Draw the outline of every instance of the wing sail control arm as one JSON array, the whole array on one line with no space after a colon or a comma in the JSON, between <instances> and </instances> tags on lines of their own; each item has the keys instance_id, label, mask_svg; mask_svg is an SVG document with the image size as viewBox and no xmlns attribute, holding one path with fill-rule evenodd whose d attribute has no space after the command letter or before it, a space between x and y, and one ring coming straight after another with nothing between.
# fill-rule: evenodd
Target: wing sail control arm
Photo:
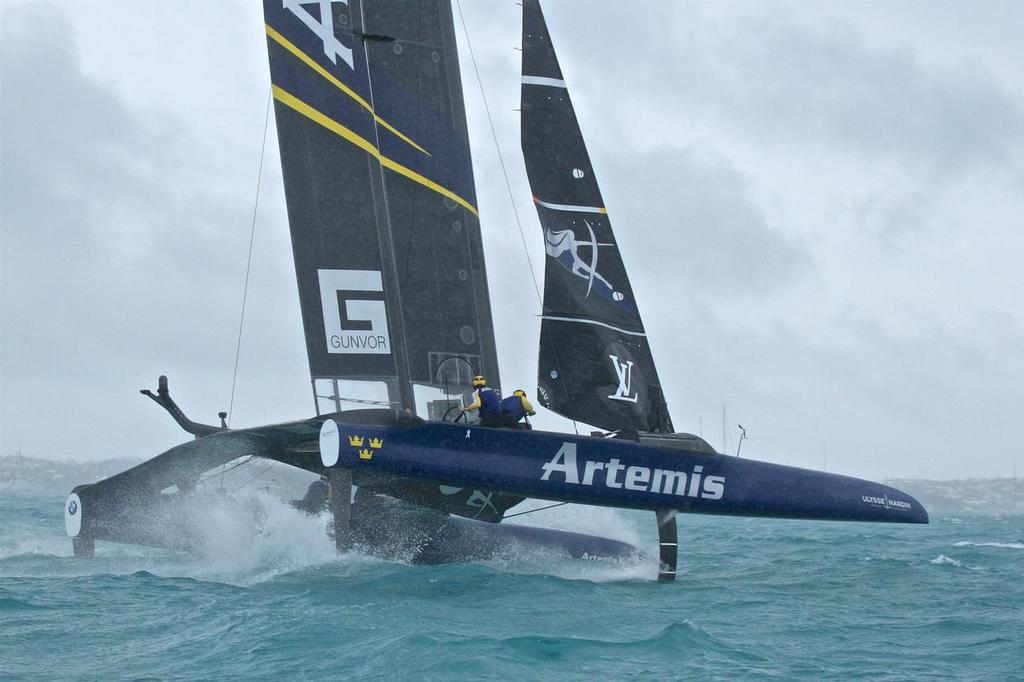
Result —
<instances>
[{"instance_id":1,"label":"wing sail control arm","mask_svg":"<svg viewBox=\"0 0 1024 682\"><path fill-rule=\"evenodd\" d=\"M147 389L140 390L140 393L149 397L166 410L185 431L199 438L214 433L228 430L226 422L227 412L219 412L221 425L217 426L198 423L188 419L169 394L168 381L166 375L161 375L158 380L158 388L156 394Z\"/></svg>"}]
</instances>

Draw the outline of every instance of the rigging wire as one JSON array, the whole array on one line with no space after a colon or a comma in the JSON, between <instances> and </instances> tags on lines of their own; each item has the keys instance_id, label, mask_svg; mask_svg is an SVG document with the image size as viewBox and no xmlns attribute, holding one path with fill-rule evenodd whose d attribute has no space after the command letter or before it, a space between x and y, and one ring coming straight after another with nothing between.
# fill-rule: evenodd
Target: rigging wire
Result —
<instances>
[{"instance_id":1,"label":"rigging wire","mask_svg":"<svg viewBox=\"0 0 1024 682\"><path fill-rule=\"evenodd\" d=\"M363 404L385 406L395 406L400 404L398 401L391 401L364 399L350 398L339 396L328 396L317 394L315 397L340 402L347 402L359 404Z\"/></svg>"},{"instance_id":2,"label":"rigging wire","mask_svg":"<svg viewBox=\"0 0 1024 682\"><path fill-rule=\"evenodd\" d=\"M456 4L471 59L484 106L492 137L502 170L508 194L529 268L538 303L543 311L543 299L525 237L522 225L511 186L506 165L499 145L488 102L467 26L461 7L461 0L456 0ZM575 433L579 436L579 431L576 420L572 420Z\"/></svg>"},{"instance_id":3,"label":"rigging wire","mask_svg":"<svg viewBox=\"0 0 1024 682\"><path fill-rule=\"evenodd\" d=\"M275 466L278 462L274 459L269 465L252 478L255 479L260 477Z\"/></svg>"},{"instance_id":4,"label":"rigging wire","mask_svg":"<svg viewBox=\"0 0 1024 682\"><path fill-rule=\"evenodd\" d=\"M536 275L526 242L525 236L516 205L507 170L496 133L487 99L465 20L462 11L461 0L457 0L456 5L458 9L460 19L481 95L492 136L502 170L506 186L528 264L538 303L543 307L542 297Z\"/></svg>"},{"instance_id":5,"label":"rigging wire","mask_svg":"<svg viewBox=\"0 0 1024 682\"><path fill-rule=\"evenodd\" d=\"M268 93L264 127L256 189L246 271L244 283L237 344L227 422L229 426L233 415L233 405L235 394L242 336L249 280L250 276L255 232L258 210L258 202L261 188L262 172L264 161L272 94Z\"/></svg>"},{"instance_id":6,"label":"rigging wire","mask_svg":"<svg viewBox=\"0 0 1024 682\"><path fill-rule=\"evenodd\" d=\"M237 462L230 467L227 467L227 463L224 464L221 472L218 472L201 479L200 483L206 484L206 482L216 478L220 486L219 490L223 493L223 482L226 474L242 467L253 463L262 459L262 458L255 455L250 455ZM275 466L278 462L274 459L268 466L252 477L252 479L258 478Z\"/></svg>"},{"instance_id":7,"label":"rigging wire","mask_svg":"<svg viewBox=\"0 0 1024 682\"><path fill-rule=\"evenodd\" d=\"M568 501L559 503L543 507L529 510L512 514L507 514L502 517L502 520L514 517L554 508L568 504Z\"/></svg>"},{"instance_id":8,"label":"rigging wire","mask_svg":"<svg viewBox=\"0 0 1024 682\"><path fill-rule=\"evenodd\" d=\"M228 473L251 462L257 456L251 455L241 461L234 464L230 467L227 467L227 462L222 465L222 471L208 475L200 480L199 482L203 484L214 479L217 479L219 486L219 491L224 492L223 484L224 476Z\"/></svg>"}]
</instances>

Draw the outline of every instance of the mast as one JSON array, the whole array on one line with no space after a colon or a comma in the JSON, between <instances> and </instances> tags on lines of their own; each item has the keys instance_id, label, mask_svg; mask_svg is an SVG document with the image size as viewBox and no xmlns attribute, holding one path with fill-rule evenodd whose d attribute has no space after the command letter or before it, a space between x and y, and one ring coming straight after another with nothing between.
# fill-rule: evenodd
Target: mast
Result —
<instances>
[{"instance_id":1,"label":"mast","mask_svg":"<svg viewBox=\"0 0 1024 682\"><path fill-rule=\"evenodd\" d=\"M373 204L383 215L383 224L379 234L381 245L382 269L385 279L385 288L393 293L396 298L402 299L392 238L393 231L388 199L385 169L379 157L371 157L370 164L376 166L379 182L374 178L372 184L374 188ZM397 404L399 411L415 413L415 401L403 335L399 334L394 342L396 381L387 388L390 403ZM369 42L392 42L393 37L370 33L365 25L363 0L359 0L359 16L354 18L355 29L353 33L362 45L366 70L366 79L371 110L376 111L373 89L373 76L370 69ZM392 306L393 323L389 326L405 329L401 306ZM379 150L381 146L380 126L375 116L373 124L375 147Z\"/></svg>"},{"instance_id":2,"label":"mast","mask_svg":"<svg viewBox=\"0 0 1024 682\"><path fill-rule=\"evenodd\" d=\"M546 254L545 283L539 359L538 397L541 404L564 416L608 430L630 429L671 433L673 429L644 328L559 63L538 0L523 1L522 124L522 147L534 201L544 233Z\"/></svg>"}]
</instances>

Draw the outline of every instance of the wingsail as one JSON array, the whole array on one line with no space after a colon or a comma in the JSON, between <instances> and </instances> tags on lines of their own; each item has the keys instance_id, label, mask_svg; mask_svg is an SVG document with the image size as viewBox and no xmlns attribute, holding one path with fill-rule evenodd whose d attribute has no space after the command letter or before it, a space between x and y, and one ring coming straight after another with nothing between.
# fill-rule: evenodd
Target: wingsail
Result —
<instances>
[{"instance_id":1,"label":"wingsail","mask_svg":"<svg viewBox=\"0 0 1024 682\"><path fill-rule=\"evenodd\" d=\"M331 413L347 408L339 380L372 380L386 383L390 407L402 414L417 413L414 385L436 386L456 394L480 373L497 389L500 383L451 7L447 1L336 0L314 3L291 0L265 0L264 8L271 77L292 242L311 375L319 414L323 395L335 397L324 412ZM479 517L469 502L474 491L446 492L431 483L389 477L358 483L364 488L443 511ZM522 498L502 495L498 516Z\"/></svg>"},{"instance_id":2,"label":"wingsail","mask_svg":"<svg viewBox=\"0 0 1024 682\"><path fill-rule=\"evenodd\" d=\"M523 20L522 101L522 147L535 204L543 230L546 255L545 284L539 358L538 390L540 403L560 414L607 430L630 429L671 433L673 429L643 324L566 85L538 1L525 0Z\"/></svg>"},{"instance_id":3,"label":"wingsail","mask_svg":"<svg viewBox=\"0 0 1024 682\"><path fill-rule=\"evenodd\" d=\"M385 0L302 2L298 0L264 0L270 68L293 249L311 377L314 382L367 378L387 382L391 402L400 409L416 411L412 384L435 385L466 382L475 374L484 374L497 386L498 368L450 3L431 0L398 3Z\"/></svg>"}]
</instances>

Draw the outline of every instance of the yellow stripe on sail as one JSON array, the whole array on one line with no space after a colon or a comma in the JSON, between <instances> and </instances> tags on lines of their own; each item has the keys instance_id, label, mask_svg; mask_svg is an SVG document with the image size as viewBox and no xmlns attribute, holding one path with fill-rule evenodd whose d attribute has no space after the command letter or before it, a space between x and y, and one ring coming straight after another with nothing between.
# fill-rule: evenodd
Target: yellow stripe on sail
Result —
<instances>
[{"instance_id":1,"label":"yellow stripe on sail","mask_svg":"<svg viewBox=\"0 0 1024 682\"><path fill-rule=\"evenodd\" d=\"M322 113L276 85L272 85L273 96L278 101L334 133L377 158L383 166L457 203L479 217L477 209L465 199L439 184L383 155L373 144L350 129Z\"/></svg>"},{"instance_id":2,"label":"yellow stripe on sail","mask_svg":"<svg viewBox=\"0 0 1024 682\"><path fill-rule=\"evenodd\" d=\"M265 29L268 36L352 99L367 111L373 115L374 119L378 124L398 137L417 150L429 156L429 152L416 143L393 126L378 116L370 105L357 93L334 76L273 28L265 23Z\"/></svg>"}]
</instances>

